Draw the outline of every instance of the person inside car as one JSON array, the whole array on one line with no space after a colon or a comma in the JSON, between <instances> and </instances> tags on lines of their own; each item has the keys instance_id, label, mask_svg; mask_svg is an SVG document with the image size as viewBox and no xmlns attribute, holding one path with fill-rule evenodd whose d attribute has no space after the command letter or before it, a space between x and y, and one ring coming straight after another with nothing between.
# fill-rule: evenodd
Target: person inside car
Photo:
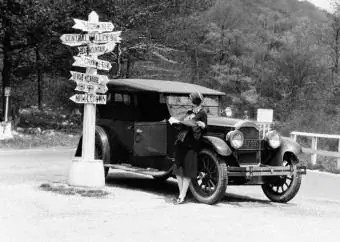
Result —
<instances>
[{"instance_id":1,"label":"person inside car","mask_svg":"<svg viewBox=\"0 0 340 242\"><path fill-rule=\"evenodd\" d=\"M189 97L193 105L192 109L188 111L181 122L179 122L180 126L179 125L180 130L177 137L176 142L176 150L175 163L176 167L175 172L178 184L179 190L179 195L174 204L181 204L185 202L186 194L192 178L196 178L197 174L197 158L198 152L200 148L201 138L206 129L207 123L207 115L206 111L202 106L204 98L200 92L196 91L196 92L191 93Z\"/></svg>"}]
</instances>

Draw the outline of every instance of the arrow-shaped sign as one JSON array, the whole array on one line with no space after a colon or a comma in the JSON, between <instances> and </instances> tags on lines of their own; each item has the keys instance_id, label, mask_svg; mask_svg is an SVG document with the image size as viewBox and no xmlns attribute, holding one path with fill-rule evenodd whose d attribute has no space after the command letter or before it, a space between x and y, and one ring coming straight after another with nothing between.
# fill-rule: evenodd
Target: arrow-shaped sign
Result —
<instances>
[{"instance_id":1,"label":"arrow-shaped sign","mask_svg":"<svg viewBox=\"0 0 340 242\"><path fill-rule=\"evenodd\" d=\"M86 56L82 56L80 57L74 56L75 62L71 65L75 66L84 67L89 67L98 69L103 70L109 71L112 67L111 63L107 61L97 59L97 58L90 57Z\"/></svg>"},{"instance_id":2,"label":"arrow-shaped sign","mask_svg":"<svg viewBox=\"0 0 340 242\"><path fill-rule=\"evenodd\" d=\"M74 19L75 23L75 25L71 28L78 29L89 32L103 32L112 31L114 28L114 24L113 26L112 22L93 22L76 19Z\"/></svg>"},{"instance_id":3,"label":"arrow-shaped sign","mask_svg":"<svg viewBox=\"0 0 340 242\"><path fill-rule=\"evenodd\" d=\"M106 85L98 85L90 84L82 82L77 82L77 87L75 89L76 91L80 91L90 93L99 93L103 94L107 92L108 88L107 89Z\"/></svg>"},{"instance_id":4,"label":"arrow-shaped sign","mask_svg":"<svg viewBox=\"0 0 340 242\"><path fill-rule=\"evenodd\" d=\"M78 49L79 51L78 56L83 55L97 55L97 56L113 51L113 50L115 47L116 43L114 42L110 42L106 44L93 44L89 46L79 46Z\"/></svg>"},{"instance_id":5,"label":"arrow-shaped sign","mask_svg":"<svg viewBox=\"0 0 340 242\"><path fill-rule=\"evenodd\" d=\"M104 75L95 75L87 74L79 72L71 71L71 76L70 80L73 80L77 82L82 82L95 85L101 84L104 85L109 81L108 77Z\"/></svg>"},{"instance_id":6,"label":"arrow-shaped sign","mask_svg":"<svg viewBox=\"0 0 340 242\"><path fill-rule=\"evenodd\" d=\"M86 94L74 94L70 99L75 102L78 103L84 103L101 104L106 104L106 95L87 94Z\"/></svg>"},{"instance_id":7,"label":"arrow-shaped sign","mask_svg":"<svg viewBox=\"0 0 340 242\"><path fill-rule=\"evenodd\" d=\"M90 34L92 33L84 34L63 34L60 38L60 39L63 43L64 44L71 46L78 46L84 44L93 43L97 44L102 43L109 43L107 42L119 43L121 40L120 36L121 32L122 31L117 31L113 32L102 33L98 33Z\"/></svg>"}]
</instances>

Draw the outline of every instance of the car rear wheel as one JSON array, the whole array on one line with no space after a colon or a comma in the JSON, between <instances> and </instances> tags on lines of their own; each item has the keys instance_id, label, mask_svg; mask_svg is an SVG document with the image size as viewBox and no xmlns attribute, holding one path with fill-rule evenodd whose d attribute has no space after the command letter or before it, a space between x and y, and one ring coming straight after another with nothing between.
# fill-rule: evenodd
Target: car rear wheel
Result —
<instances>
[{"instance_id":1,"label":"car rear wheel","mask_svg":"<svg viewBox=\"0 0 340 242\"><path fill-rule=\"evenodd\" d=\"M96 159L103 160L104 165L105 164L110 164L110 146L108 142L108 137L105 131L102 127L96 126L95 139L95 151L94 158ZM81 157L82 153L82 136L79 141L77 149L75 155L77 157ZM105 179L107 176L109 171L109 167L104 167L104 173Z\"/></svg>"},{"instance_id":2,"label":"car rear wheel","mask_svg":"<svg viewBox=\"0 0 340 242\"><path fill-rule=\"evenodd\" d=\"M264 193L271 201L281 203L285 203L289 201L295 197L300 188L302 178L300 174L296 173L289 175L280 176L268 183L262 185L262 189ZM283 166L288 166L296 170L296 166L294 165L292 161L293 157L289 156L284 156Z\"/></svg>"},{"instance_id":3,"label":"car rear wheel","mask_svg":"<svg viewBox=\"0 0 340 242\"><path fill-rule=\"evenodd\" d=\"M190 190L193 196L200 202L208 204L214 204L218 202L225 194L226 189L228 180L227 177L227 171L226 164L220 160L217 154L207 149L204 149L198 153L198 162L197 166L198 170L197 173L197 177L192 179L190 186Z\"/></svg>"}]
</instances>

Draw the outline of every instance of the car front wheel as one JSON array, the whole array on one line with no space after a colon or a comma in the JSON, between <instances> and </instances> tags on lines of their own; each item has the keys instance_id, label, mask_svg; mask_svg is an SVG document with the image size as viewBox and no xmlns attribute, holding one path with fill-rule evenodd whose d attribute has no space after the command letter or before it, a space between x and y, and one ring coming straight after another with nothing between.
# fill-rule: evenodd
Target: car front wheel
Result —
<instances>
[{"instance_id":1,"label":"car front wheel","mask_svg":"<svg viewBox=\"0 0 340 242\"><path fill-rule=\"evenodd\" d=\"M207 149L204 149L199 152L198 156L197 173L197 177L193 178L190 186L190 190L194 197L200 202L208 204L214 204L218 202L225 194L226 189L228 180L227 177L227 171L226 164L220 160L217 154Z\"/></svg>"},{"instance_id":2,"label":"car front wheel","mask_svg":"<svg viewBox=\"0 0 340 242\"><path fill-rule=\"evenodd\" d=\"M289 201L294 198L299 190L301 183L301 175L297 173L292 173L294 174L288 175L280 176L272 180L268 183L262 185L262 189L264 193L271 201L281 203L285 203ZM283 162L283 166L288 166L296 170L295 167L296 168L292 161L293 157L285 156Z\"/></svg>"}]
</instances>

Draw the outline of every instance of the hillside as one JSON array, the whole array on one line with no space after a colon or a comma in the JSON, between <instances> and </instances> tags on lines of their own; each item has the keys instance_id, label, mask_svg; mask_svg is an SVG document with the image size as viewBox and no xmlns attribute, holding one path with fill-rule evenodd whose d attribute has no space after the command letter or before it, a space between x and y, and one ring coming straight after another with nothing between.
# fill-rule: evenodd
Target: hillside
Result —
<instances>
[{"instance_id":1,"label":"hillside","mask_svg":"<svg viewBox=\"0 0 340 242\"><path fill-rule=\"evenodd\" d=\"M12 104L15 110L32 105L57 107L62 106L72 109L78 107L68 100L73 91L74 85L68 80L75 50L61 44L59 38L62 34L76 32L72 27L74 18L85 19L90 11L94 10L98 12L102 21L113 21L117 30L121 30L123 39L120 49L101 58L111 61L113 68L108 74L112 78L116 76L119 62L121 68L120 77L130 77L175 80L197 83L223 91L227 93L224 105L232 106L237 114L241 114L246 110L255 118L256 108L274 108L276 120L286 124L287 129L311 130L315 132L340 133L339 120L338 89L339 85L337 55L334 51L332 21L331 16L308 2L293 0L184 0L117 1L114 5L109 0L83 1L82 5L66 0L57 1L39 0L32 5L23 1L9 7L2 19L2 24L8 25L0 35L8 35L11 40L26 40L27 45L10 53L12 65L8 70L11 74L9 79L1 83L13 86Z\"/></svg>"}]
</instances>

